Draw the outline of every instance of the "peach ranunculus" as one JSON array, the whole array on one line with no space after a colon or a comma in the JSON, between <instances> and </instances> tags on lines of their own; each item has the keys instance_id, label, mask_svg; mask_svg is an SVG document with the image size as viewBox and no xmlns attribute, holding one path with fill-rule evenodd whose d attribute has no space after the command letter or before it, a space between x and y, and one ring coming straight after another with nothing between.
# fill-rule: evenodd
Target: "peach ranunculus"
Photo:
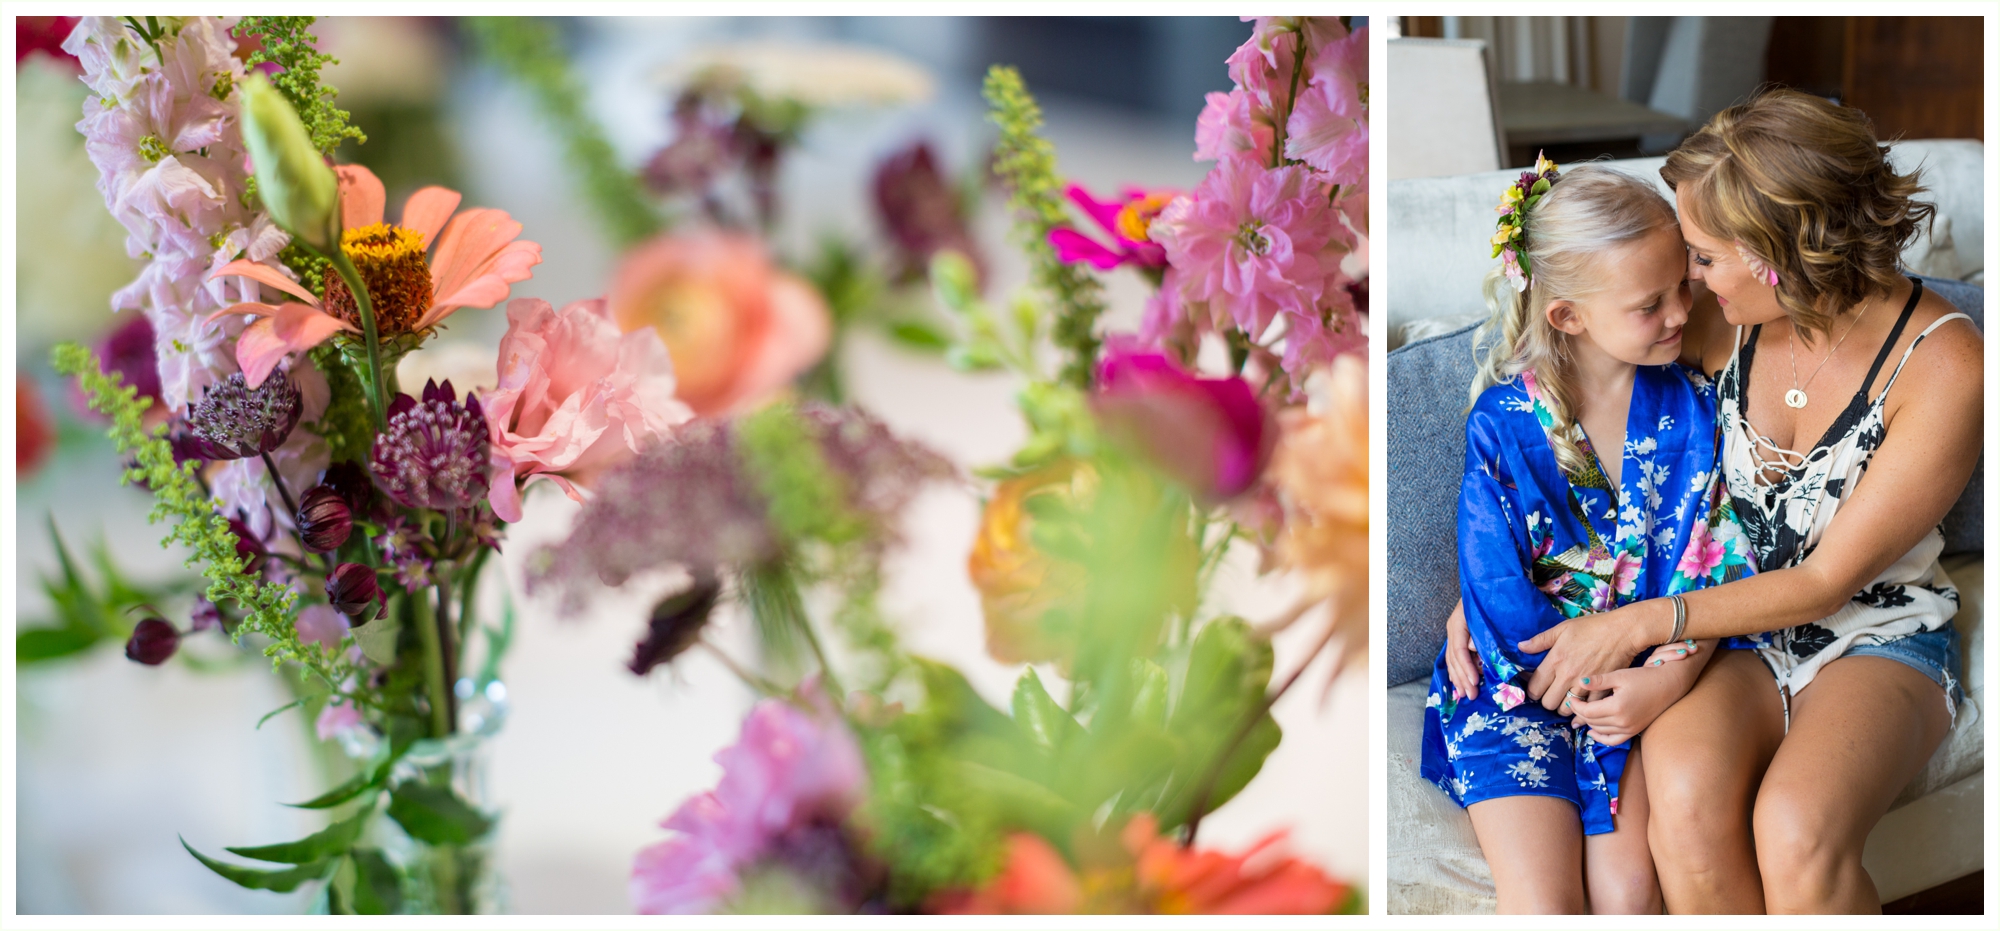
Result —
<instances>
[{"instance_id":1,"label":"peach ranunculus","mask_svg":"<svg viewBox=\"0 0 2000 931\"><path fill-rule=\"evenodd\" d=\"M691 417L688 407L674 397L674 366L660 337L649 328L621 334L604 299L575 302L556 312L545 300L516 299L507 306L509 329L499 345L498 386L481 398L490 429L493 470L489 498L496 516L510 522L521 519L521 484L538 475L556 482L573 499L582 500L573 483L587 482L592 474L629 457Z\"/></svg>"},{"instance_id":2,"label":"peach ranunculus","mask_svg":"<svg viewBox=\"0 0 2000 931\"><path fill-rule=\"evenodd\" d=\"M1289 410L1281 416L1282 433L1269 472L1285 510L1284 530L1276 548L1282 562L1303 574L1310 599L1334 599L1336 633L1343 642L1341 665L1367 648L1366 608L1369 582L1369 437L1367 364L1357 357L1343 354L1308 383L1312 401L1305 410Z\"/></svg>"},{"instance_id":3,"label":"peach ranunculus","mask_svg":"<svg viewBox=\"0 0 2000 931\"><path fill-rule=\"evenodd\" d=\"M1160 836L1153 815L1140 812L1120 831L1120 850L1099 852L1079 872L1040 836L1019 833L1008 838L1006 859L1000 872L976 891L942 895L930 905L947 914L1327 914L1354 905L1353 891L1308 862L1285 856L1276 849L1283 832L1271 834L1240 855L1184 848L1171 837Z\"/></svg>"},{"instance_id":4,"label":"peach ranunculus","mask_svg":"<svg viewBox=\"0 0 2000 931\"><path fill-rule=\"evenodd\" d=\"M479 207L455 213L462 195L437 185L419 189L405 203L399 224L384 223L386 195L382 182L364 166L337 166L343 229L340 247L355 266L373 299L379 337L385 341L408 334L421 335L461 307L490 307L507 298L512 283L528 279L541 259L540 244L518 238L523 228L503 210ZM218 269L211 277L242 276L300 299L273 305L256 302L239 303L212 314L210 320L237 313L258 316L237 340L236 356L250 386L257 387L285 355L314 347L339 332L361 332L353 297L341 278L328 270L323 300L273 267L239 259Z\"/></svg>"},{"instance_id":5,"label":"peach ranunculus","mask_svg":"<svg viewBox=\"0 0 2000 931\"><path fill-rule=\"evenodd\" d=\"M641 244L626 254L614 276L608 303L620 327L628 331L648 326L658 331L672 358L681 398L698 417L741 412L767 398L813 364L827 351L831 337L831 318L822 297L805 282L775 267L759 241L739 234L709 233L666 235Z\"/></svg>"}]
</instances>

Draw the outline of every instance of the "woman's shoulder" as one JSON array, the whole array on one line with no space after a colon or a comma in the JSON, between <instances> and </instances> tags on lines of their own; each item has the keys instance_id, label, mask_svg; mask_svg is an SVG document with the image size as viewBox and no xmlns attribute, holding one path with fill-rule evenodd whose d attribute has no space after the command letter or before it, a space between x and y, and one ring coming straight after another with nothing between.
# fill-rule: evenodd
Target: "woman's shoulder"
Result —
<instances>
[{"instance_id":1,"label":"woman's shoulder","mask_svg":"<svg viewBox=\"0 0 2000 931\"><path fill-rule=\"evenodd\" d=\"M1949 321L1924 335L1925 331L1944 318L1962 311L1935 291L1925 289L1894 349L1897 357L1908 351L1909 363L1900 377L1948 391L1954 386L1965 393L1977 394L1983 391L1983 336L1969 318Z\"/></svg>"}]
</instances>

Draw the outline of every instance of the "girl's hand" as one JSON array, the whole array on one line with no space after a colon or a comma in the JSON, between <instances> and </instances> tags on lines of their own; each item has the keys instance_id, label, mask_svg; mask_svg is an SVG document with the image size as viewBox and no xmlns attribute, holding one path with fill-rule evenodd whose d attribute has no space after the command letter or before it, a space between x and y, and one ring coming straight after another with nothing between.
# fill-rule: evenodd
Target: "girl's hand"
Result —
<instances>
[{"instance_id":1,"label":"girl's hand","mask_svg":"<svg viewBox=\"0 0 2000 931\"><path fill-rule=\"evenodd\" d=\"M1656 647L1644 663L1642 668L1650 668L1662 666L1667 663L1688 659L1700 652L1699 643L1691 638L1678 643L1666 644Z\"/></svg>"},{"instance_id":2,"label":"girl's hand","mask_svg":"<svg viewBox=\"0 0 2000 931\"><path fill-rule=\"evenodd\" d=\"M1638 653L1660 640L1646 640L1646 630L1657 630L1653 636L1661 636L1671 629L1671 615L1666 615L1664 625L1655 622L1655 616L1666 599L1652 599L1607 612L1571 618L1517 645L1524 653L1546 653L1525 689L1531 699L1538 699L1544 708L1557 712L1566 696L1566 690L1575 689L1579 694L1606 688L1600 676L1627 668Z\"/></svg>"},{"instance_id":3,"label":"girl's hand","mask_svg":"<svg viewBox=\"0 0 2000 931\"><path fill-rule=\"evenodd\" d=\"M1446 623L1447 642L1445 657L1448 674L1454 688L1453 699L1467 698L1478 694L1481 678L1481 667L1478 655L1470 640L1469 632L1461 601L1454 607Z\"/></svg>"},{"instance_id":4,"label":"girl's hand","mask_svg":"<svg viewBox=\"0 0 2000 931\"><path fill-rule=\"evenodd\" d=\"M1646 666L1617 670L1592 679L1609 689L1571 699L1568 706L1573 712L1572 726L1588 727L1591 738L1606 746L1623 744L1643 731L1665 710L1687 693L1706 664L1677 662L1694 655L1696 648L1684 644L1670 649L1690 649L1686 657L1676 654L1674 662L1662 657L1649 659Z\"/></svg>"}]
</instances>

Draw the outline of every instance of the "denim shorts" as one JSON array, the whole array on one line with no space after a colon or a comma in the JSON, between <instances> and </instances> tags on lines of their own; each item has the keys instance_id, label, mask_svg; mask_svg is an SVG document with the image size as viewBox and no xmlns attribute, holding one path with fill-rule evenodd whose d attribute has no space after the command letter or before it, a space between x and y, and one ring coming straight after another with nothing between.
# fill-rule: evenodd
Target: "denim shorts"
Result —
<instances>
[{"instance_id":1,"label":"denim shorts","mask_svg":"<svg viewBox=\"0 0 2000 931\"><path fill-rule=\"evenodd\" d=\"M1953 709L1963 700L1963 693L1959 680L1962 667L1959 635L1952 625L1947 624L1941 628L1877 643L1856 644L1849 647L1842 656L1873 656L1896 661L1919 671L1943 688Z\"/></svg>"}]
</instances>

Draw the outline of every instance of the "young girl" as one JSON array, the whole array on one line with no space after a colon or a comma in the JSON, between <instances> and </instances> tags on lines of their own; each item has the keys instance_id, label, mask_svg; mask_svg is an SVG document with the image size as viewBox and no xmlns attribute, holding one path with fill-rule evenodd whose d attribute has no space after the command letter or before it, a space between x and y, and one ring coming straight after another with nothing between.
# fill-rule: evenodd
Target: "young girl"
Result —
<instances>
[{"instance_id":1,"label":"young girl","mask_svg":"<svg viewBox=\"0 0 2000 931\"><path fill-rule=\"evenodd\" d=\"M1496 882L1500 912L1659 912L1660 898L1645 834L1647 811L1636 734L1689 687L1702 664L1672 661L1710 652L1677 636L1636 668L1608 674L1587 693L1569 692L1554 712L1527 700L1522 686L1540 655L1523 653L1518 644L1570 617L1731 580L1751 571L1748 551L1717 480L1716 403L1708 380L1676 363L1690 302L1685 249L1673 210L1647 182L1606 169L1584 167L1559 176L1553 164L1541 161L1503 196L1494 252L1503 262L1486 280L1492 316L1480 335L1489 348L1472 389L1458 527L1462 606L1485 683L1464 654L1443 651L1435 666L1425 723L1422 773L1467 809Z\"/></svg>"}]
</instances>

